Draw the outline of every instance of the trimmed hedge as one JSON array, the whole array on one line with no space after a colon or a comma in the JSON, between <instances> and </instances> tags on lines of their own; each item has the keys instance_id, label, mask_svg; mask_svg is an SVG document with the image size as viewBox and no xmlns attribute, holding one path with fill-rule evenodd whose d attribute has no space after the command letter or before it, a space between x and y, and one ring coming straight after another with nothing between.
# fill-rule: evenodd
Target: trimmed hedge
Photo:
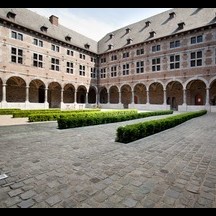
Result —
<instances>
[{"instance_id":1,"label":"trimmed hedge","mask_svg":"<svg viewBox=\"0 0 216 216\"><path fill-rule=\"evenodd\" d=\"M138 113L137 110L129 110L125 111L114 111L110 112L92 113L88 115L82 116L84 115L61 117L58 120L58 125L59 129L64 129L80 127L94 125L105 124L119 122L131 120L135 119L144 118L151 116L162 115L173 114L173 111L166 111L150 112L146 112Z\"/></svg>"},{"instance_id":2,"label":"trimmed hedge","mask_svg":"<svg viewBox=\"0 0 216 216\"><path fill-rule=\"evenodd\" d=\"M193 118L195 118L206 114L207 112L206 110L202 110L204 111L193 112L181 114L163 119L155 120L126 126L124 127L119 127L117 130L117 135L116 142L127 143L135 141L157 133L168 129L176 126Z\"/></svg>"},{"instance_id":3,"label":"trimmed hedge","mask_svg":"<svg viewBox=\"0 0 216 216\"><path fill-rule=\"evenodd\" d=\"M13 115L14 112L19 111L21 110L19 109L0 109L0 115Z\"/></svg>"}]
</instances>

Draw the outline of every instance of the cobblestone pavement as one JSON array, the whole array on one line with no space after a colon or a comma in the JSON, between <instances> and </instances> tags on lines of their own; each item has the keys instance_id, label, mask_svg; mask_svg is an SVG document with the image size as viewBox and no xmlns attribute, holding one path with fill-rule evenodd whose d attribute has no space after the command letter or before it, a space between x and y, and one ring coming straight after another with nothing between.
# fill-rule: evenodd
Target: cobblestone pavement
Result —
<instances>
[{"instance_id":1,"label":"cobblestone pavement","mask_svg":"<svg viewBox=\"0 0 216 216\"><path fill-rule=\"evenodd\" d=\"M216 129L216 114L209 114L199 118L191 120L177 127L127 145L114 142L117 127L128 123L121 123L63 130L56 129L56 123L38 124L0 127L0 173L6 173L9 177L5 180L0 180L0 207L14 208L36 208L81 207L85 208L92 207L96 208L129 207L144 207L148 208L167 207L216 207L216 143L215 139ZM134 120L138 122L144 120Z\"/></svg>"}]
</instances>

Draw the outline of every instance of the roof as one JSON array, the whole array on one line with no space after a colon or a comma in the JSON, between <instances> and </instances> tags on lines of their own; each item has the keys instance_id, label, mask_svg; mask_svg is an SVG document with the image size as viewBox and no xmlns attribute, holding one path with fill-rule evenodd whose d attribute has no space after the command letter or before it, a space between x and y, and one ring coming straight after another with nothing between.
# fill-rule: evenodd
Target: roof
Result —
<instances>
[{"instance_id":1,"label":"roof","mask_svg":"<svg viewBox=\"0 0 216 216\"><path fill-rule=\"evenodd\" d=\"M154 16L148 18L138 22L124 27L115 31L109 33L103 38L98 42L98 53L101 54L109 51L114 50L126 47L132 44L136 44L148 41L167 36L174 35L178 33L194 29L216 23L216 8L176 8L164 12ZM132 38L132 43L127 44L127 39ZM150 38L150 32L155 32L154 37ZM109 50L109 44L113 44L113 49ZM183 23L183 30L179 25L177 24ZM146 22L150 21L149 25L147 28L146 23ZM126 29L130 29L130 30L126 35ZM113 34L112 39L109 35Z\"/></svg>"},{"instance_id":2,"label":"roof","mask_svg":"<svg viewBox=\"0 0 216 216\"><path fill-rule=\"evenodd\" d=\"M24 8L0 8L0 18L13 22L13 20L7 17L7 13L11 11L15 13L16 15L16 19L15 17L14 23L32 30L38 32L43 33L40 29L43 25L44 26L48 27L47 33L44 33L44 34L48 36L59 40L70 44L92 52L97 54L97 42L85 36L63 26L59 24L58 26L52 24L49 20L49 18L39 15L36 13ZM65 41L65 37L69 35L71 38L71 42ZM90 45L89 49L85 49L85 44L89 44Z\"/></svg>"}]
</instances>

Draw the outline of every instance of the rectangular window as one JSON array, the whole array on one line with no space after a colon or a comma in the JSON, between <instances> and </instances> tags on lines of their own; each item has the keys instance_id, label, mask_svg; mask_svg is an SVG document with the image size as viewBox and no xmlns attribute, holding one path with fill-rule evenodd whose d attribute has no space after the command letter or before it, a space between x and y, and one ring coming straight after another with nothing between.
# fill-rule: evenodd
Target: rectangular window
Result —
<instances>
[{"instance_id":1,"label":"rectangular window","mask_svg":"<svg viewBox=\"0 0 216 216\"><path fill-rule=\"evenodd\" d=\"M112 55L111 57L111 61L116 61L117 59L117 55Z\"/></svg>"},{"instance_id":2,"label":"rectangular window","mask_svg":"<svg viewBox=\"0 0 216 216\"><path fill-rule=\"evenodd\" d=\"M61 51L60 50L60 47L56 45L52 44L51 46L51 50L57 52Z\"/></svg>"},{"instance_id":3,"label":"rectangular window","mask_svg":"<svg viewBox=\"0 0 216 216\"><path fill-rule=\"evenodd\" d=\"M101 68L100 78L103 79L107 78L106 77L106 68Z\"/></svg>"},{"instance_id":4,"label":"rectangular window","mask_svg":"<svg viewBox=\"0 0 216 216\"><path fill-rule=\"evenodd\" d=\"M170 58L170 67L171 71L173 69L179 69L180 67L180 55L171 55Z\"/></svg>"},{"instance_id":5,"label":"rectangular window","mask_svg":"<svg viewBox=\"0 0 216 216\"><path fill-rule=\"evenodd\" d=\"M33 65L34 67L38 67L43 68L43 56L39 54L33 53Z\"/></svg>"},{"instance_id":6,"label":"rectangular window","mask_svg":"<svg viewBox=\"0 0 216 216\"><path fill-rule=\"evenodd\" d=\"M96 68L91 68L91 78L95 79L96 77Z\"/></svg>"},{"instance_id":7,"label":"rectangular window","mask_svg":"<svg viewBox=\"0 0 216 216\"><path fill-rule=\"evenodd\" d=\"M144 61L138 61L140 62L136 62L136 72L137 74L142 73L144 73Z\"/></svg>"},{"instance_id":8,"label":"rectangular window","mask_svg":"<svg viewBox=\"0 0 216 216\"><path fill-rule=\"evenodd\" d=\"M13 47L11 49L11 62L16 63L23 64L23 50L22 49L18 49Z\"/></svg>"},{"instance_id":9,"label":"rectangular window","mask_svg":"<svg viewBox=\"0 0 216 216\"><path fill-rule=\"evenodd\" d=\"M202 43L203 41L203 35L198 35L200 36L192 37L191 38L191 44L193 44Z\"/></svg>"},{"instance_id":10,"label":"rectangular window","mask_svg":"<svg viewBox=\"0 0 216 216\"><path fill-rule=\"evenodd\" d=\"M106 58L101 58L101 63L105 63L106 62Z\"/></svg>"},{"instance_id":11,"label":"rectangular window","mask_svg":"<svg viewBox=\"0 0 216 216\"><path fill-rule=\"evenodd\" d=\"M95 62L96 64L96 58L92 57L91 58L91 62Z\"/></svg>"},{"instance_id":12,"label":"rectangular window","mask_svg":"<svg viewBox=\"0 0 216 216\"><path fill-rule=\"evenodd\" d=\"M68 49L67 51L67 55L73 56L74 54L74 52L73 51Z\"/></svg>"},{"instance_id":13,"label":"rectangular window","mask_svg":"<svg viewBox=\"0 0 216 216\"><path fill-rule=\"evenodd\" d=\"M33 38L33 44L40 47L43 47L43 41L39 40L35 38L34 40Z\"/></svg>"},{"instance_id":14,"label":"rectangular window","mask_svg":"<svg viewBox=\"0 0 216 216\"><path fill-rule=\"evenodd\" d=\"M161 64L160 66L161 62L160 58L154 58L156 59L152 59L152 71L160 71L161 69Z\"/></svg>"},{"instance_id":15,"label":"rectangular window","mask_svg":"<svg viewBox=\"0 0 216 216\"><path fill-rule=\"evenodd\" d=\"M15 32L16 31L11 31L11 36L14 40L15 39L23 41L23 34Z\"/></svg>"},{"instance_id":16,"label":"rectangular window","mask_svg":"<svg viewBox=\"0 0 216 216\"><path fill-rule=\"evenodd\" d=\"M80 65L79 70L79 75L81 76L85 76L85 67L86 66Z\"/></svg>"},{"instance_id":17,"label":"rectangular window","mask_svg":"<svg viewBox=\"0 0 216 216\"><path fill-rule=\"evenodd\" d=\"M196 52L192 52L191 55L191 67L202 66L202 51L198 51Z\"/></svg>"},{"instance_id":18,"label":"rectangular window","mask_svg":"<svg viewBox=\"0 0 216 216\"><path fill-rule=\"evenodd\" d=\"M59 59L53 58L51 58L51 70L60 71L60 63Z\"/></svg>"},{"instance_id":19,"label":"rectangular window","mask_svg":"<svg viewBox=\"0 0 216 216\"><path fill-rule=\"evenodd\" d=\"M152 46L152 52L157 52L161 50L161 46L159 45L154 45L156 46Z\"/></svg>"},{"instance_id":20,"label":"rectangular window","mask_svg":"<svg viewBox=\"0 0 216 216\"><path fill-rule=\"evenodd\" d=\"M170 42L170 48L173 49L171 48L176 48L180 47L180 40L176 40L178 41L174 41Z\"/></svg>"},{"instance_id":21,"label":"rectangular window","mask_svg":"<svg viewBox=\"0 0 216 216\"><path fill-rule=\"evenodd\" d=\"M123 58L129 58L129 52L125 52L124 54L123 52Z\"/></svg>"},{"instance_id":22,"label":"rectangular window","mask_svg":"<svg viewBox=\"0 0 216 216\"><path fill-rule=\"evenodd\" d=\"M111 69L111 77L117 77L117 66L112 66Z\"/></svg>"},{"instance_id":23,"label":"rectangular window","mask_svg":"<svg viewBox=\"0 0 216 216\"><path fill-rule=\"evenodd\" d=\"M144 49L143 48L141 49L137 49L136 51L136 55L143 55L144 53Z\"/></svg>"},{"instance_id":24,"label":"rectangular window","mask_svg":"<svg viewBox=\"0 0 216 216\"><path fill-rule=\"evenodd\" d=\"M80 53L80 59L86 60L85 59L85 55Z\"/></svg>"},{"instance_id":25,"label":"rectangular window","mask_svg":"<svg viewBox=\"0 0 216 216\"><path fill-rule=\"evenodd\" d=\"M123 74L122 72L123 76L129 75L129 72L130 66L127 62L127 64L123 64Z\"/></svg>"},{"instance_id":26,"label":"rectangular window","mask_svg":"<svg viewBox=\"0 0 216 216\"><path fill-rule=\"evenodd\" d=\"M66 64L67 68L66 66L66 72L70 74L73 74L73 63L71 62L67 62L67 66Z\"/></svg>"}]
</instances>

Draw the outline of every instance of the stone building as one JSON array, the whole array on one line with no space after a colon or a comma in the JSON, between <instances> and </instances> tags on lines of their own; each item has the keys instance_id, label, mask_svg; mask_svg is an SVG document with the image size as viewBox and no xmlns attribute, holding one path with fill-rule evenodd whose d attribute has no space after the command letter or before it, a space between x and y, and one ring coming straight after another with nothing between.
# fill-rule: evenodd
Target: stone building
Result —
<instances>
[{"instance_id":1,"label":"stone building","mask_svg":"<svg viewBox=\"0 0 216 216\"><path fill-rule=\"evenodd\" d=\"M58 17L53 15L48 18L39 15L26 9L18 8L0 8L0 108L13 108L32 109L55 108L70 109L88 107L94 107L99 104L105 108L134 108L150 110L167 109L172 109L180 111L206 109L216 112L216 8L176 8L159 14L109 33L103 38L97 42L59 24Z\"/></svg>"}]
</instances>

